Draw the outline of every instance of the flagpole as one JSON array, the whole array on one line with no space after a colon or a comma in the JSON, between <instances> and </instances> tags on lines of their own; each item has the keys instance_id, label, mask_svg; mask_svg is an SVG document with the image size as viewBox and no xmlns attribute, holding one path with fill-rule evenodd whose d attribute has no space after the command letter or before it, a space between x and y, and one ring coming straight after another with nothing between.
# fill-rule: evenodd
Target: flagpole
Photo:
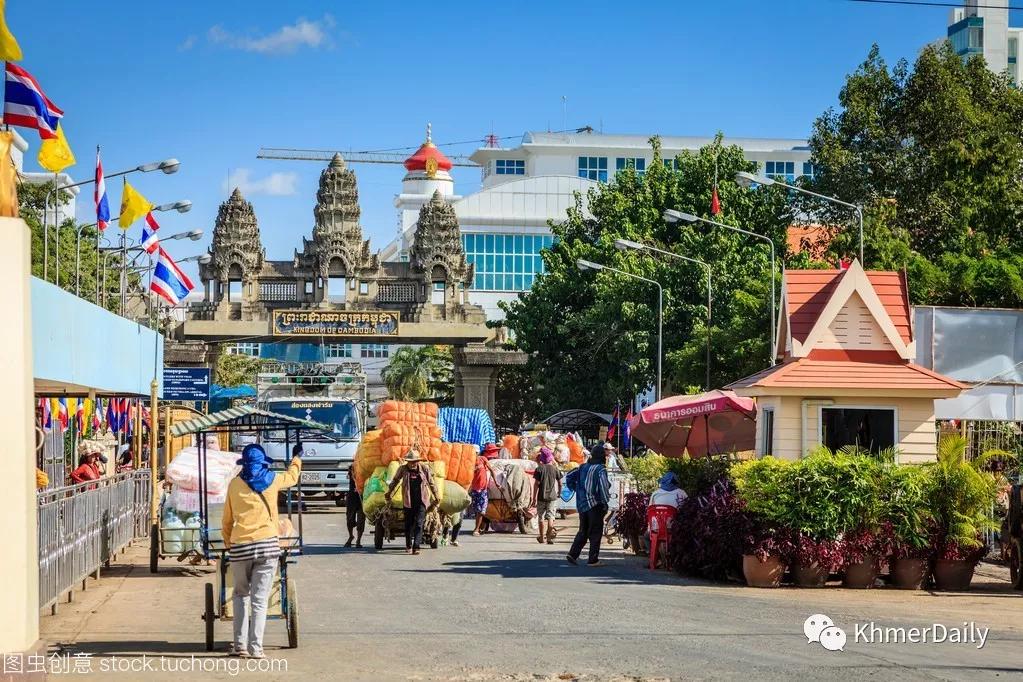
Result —
<instances>
[{"instance_id":1,"label":"flagpole","mask_svg":"<svg viewBox=\"0 0 1023 682\"><path fill-rule=\"evenodd\" d=\"M60 227L57 215L57 205L59 198L58 184L59 182L58 173L54 172L53 209L55 233L55 283L59 288L60 284L60 255L59 251L60 245Z\"/></svg>"},{"instance_id":2,"label":"flagpole","mask_svg":"<svg viewBox=\"0 0 1023 682\"><path fill-rule=\"evenodd\" d=\"M126 257L126 230L119 224L121 231L120 241L121 251L120 296L120 313L122 317L125 315L126 301L126 273L127 264ZM126 184L126 179L122 179L124 187ZM122 197L124 190L122 189Z\"/></svg>"}]
</instances>

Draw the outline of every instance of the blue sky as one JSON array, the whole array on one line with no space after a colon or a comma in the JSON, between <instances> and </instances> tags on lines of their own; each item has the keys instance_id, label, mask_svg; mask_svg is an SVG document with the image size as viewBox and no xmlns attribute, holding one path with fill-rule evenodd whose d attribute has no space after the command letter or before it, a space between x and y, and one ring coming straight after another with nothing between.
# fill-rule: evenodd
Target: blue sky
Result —
<instances>
[{"instance_id":1,"label":"blue sky","mask_svg":"<svg viewBox=\"0 0 1023 682\"><path fill-rule=\"evenodd\" d=\"M91 175L95 144L101 144L107 172L173 156L183 162L178 175L134 175L131 182L154 203L190 198L195 206L189 215L162 215L164 231L205 228L207 245L218 205L228 195L228 174L254 204L269 258L286 259L312 229L318 163L256 160L260 146L369 150L419 145L429 120L437 143L563 127L562 96L567 97L569 127L591 125L610 133L758 136L806 136L815 117L834 103L843 80L877 41L889 62L914 56L925 43L944 36L949 8L895 7L836 0L716 0L697 2L340 3L336 2L103 2L51 1L44 13L36 2L8 0L6 17L26 56L21 64L36 76L51 99L65 111L64 128L80 163L68 171L78 179ZM357 165L364 232L379 249L394 235L396 218L392 202L404 172L400 166ZM478 171L456 168L456 190L464 195L478 187ZM197 253L206 247L177 241L170 250L178 258ZM31 145L25 170L37 170L35 131L21 131ZM91 213L91 187L78 203L80 218ZM110 183L112 208L120 202L120 182ZM448 150L468 154L475 144Z\"/></svg>"}]
</instances>

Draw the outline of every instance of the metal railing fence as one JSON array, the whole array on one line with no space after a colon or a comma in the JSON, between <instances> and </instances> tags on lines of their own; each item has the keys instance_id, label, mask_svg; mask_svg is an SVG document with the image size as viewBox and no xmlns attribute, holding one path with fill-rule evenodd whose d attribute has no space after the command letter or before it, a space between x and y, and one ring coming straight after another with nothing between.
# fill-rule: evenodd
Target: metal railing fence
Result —
<instances>
[{"instance_id":1,"label":"metal railing fence","mask_svg":"<svg viewBox=\"0 0 1023 682\"><path fill-rule=\"evenodd\" d=\"M39 572L39 608L55 604L57 599L98 569L136 538L148 536L150 516L150 470L145 469L119 474L93 482L50 489L37 492Z\"/></svg>"}]
</instances>

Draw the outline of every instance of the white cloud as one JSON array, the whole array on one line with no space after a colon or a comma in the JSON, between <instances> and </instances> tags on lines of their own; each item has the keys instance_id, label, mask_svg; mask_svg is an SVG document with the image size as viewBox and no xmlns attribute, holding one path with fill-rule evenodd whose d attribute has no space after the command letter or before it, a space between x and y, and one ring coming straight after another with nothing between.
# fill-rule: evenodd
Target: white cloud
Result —
<instances>
[{"instance_id":1,"label":"white cloud","mask_svg":"<svg viewBox=\"0 0 1023 682\"><path fill-rule=\"evenodd\" d=\"M190 50L195 46L198 39L196 35L188 35L184 40L178 47L178 51L186 51Z\"/></svg>"},{"instance_id":2,"label":"white cloud","mask_svg":"<svg viewBox=\"0 0 1023 682\"><path fill-rule=\"evenodd\" d=\"M281 196L291 196L297 193L298 175L293 172L276 172L260 179L253 178L250 170L246 168L240 168L231 172L229 177L224 184L225 192L230 192L237 187L245 197L256 195Z\"/></svg>"},{"instance_id":3,"label":"white cloud","mask_svg":"<svg viewBox=\"0 0 1023 682\"><path fill-rule=\"evenodd\" d=\"M245 35L225 30L221 25L212 26L206 34L210 43L221 45L234 49L265 54L288 54L305 47L314 49L328 47L332 44L330 33L335 25L332 15L326 14L320 19L311 21L301 17L293 24L285 25L266 35Z\"/></svg>"}]
</instances>

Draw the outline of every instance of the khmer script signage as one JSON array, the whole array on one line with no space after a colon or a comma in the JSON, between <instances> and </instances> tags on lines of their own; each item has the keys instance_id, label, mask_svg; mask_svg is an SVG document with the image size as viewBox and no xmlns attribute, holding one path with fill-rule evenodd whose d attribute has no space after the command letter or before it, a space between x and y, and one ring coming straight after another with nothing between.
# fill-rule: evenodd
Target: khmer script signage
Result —
<instances>
[{"instance_id":1,"label":"khmer script signage","mask_svg":"<svg viewBox=\"0 0 1023 682\"><path fill-rule=\"evenodd\" d=\"M279 336L395 336L399 334L399 316L398 312L290 310L275 310L272 316L272 335Z\"/></svg>"}]
</instances>

